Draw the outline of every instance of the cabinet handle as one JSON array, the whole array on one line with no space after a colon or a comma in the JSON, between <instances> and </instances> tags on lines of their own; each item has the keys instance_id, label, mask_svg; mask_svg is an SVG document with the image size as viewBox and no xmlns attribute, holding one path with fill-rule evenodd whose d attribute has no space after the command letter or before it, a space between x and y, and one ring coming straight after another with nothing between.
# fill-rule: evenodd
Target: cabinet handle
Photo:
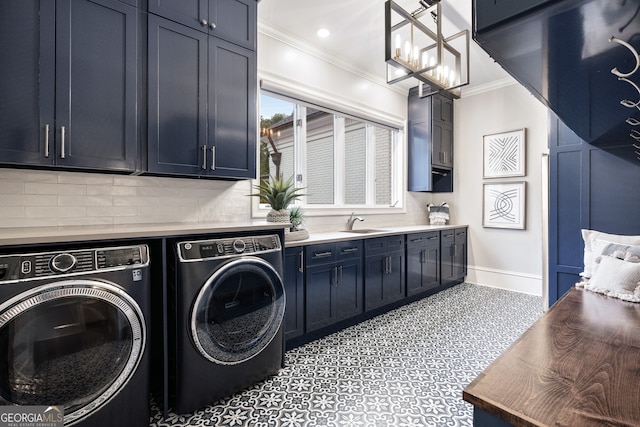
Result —
<instances>
[{"instance_id":1,"label":"cabinet handle","mask_svg":"<svg viewBox=\"0 0 640 427\"><path fill-rule=\"evenodd\" d=\"M331 281L331 285L337 285L337 267L333 267L333 276Z\"/></svg>"},{"instance_id":2,"label":"cabinet handle","mask_svg":"<svg viewBox=\"0 0 640 427\"><path fill-rule=\"evenodd\" d=\"M65 127L63 126L61 126L61 159L65 159Z\"/></svg>"},{"instance_id":3,"label":"cabinet handle","mask_svg":"<svg viewBox=\"0 0 640 427\"><path fill-rule=\"evenodd\" d=\"M324 252L314 252L313 257L314 258L320 258L327 257L332 255L332 251L328 251Z\"/></svg>"},{"instance_id":4,"label":"cabinet handle","mask_svg":"<svg viewBox=\"0 0 640 427\"><path fill-rule=\"evenodd\" d=\"M360 249L357 247L354 247L350 248L346 248L342 249L342 253L353 253L358 251Z\"/></svg>"},{"instance_id":5,"label":"cabinet handle","mask_svg":"<svg viewBox=\"0 0 640 427\"><path fill-rule=\"evenodd\" d=\"M338 267L339 273L339 278L337 282L338 285L341 285L342 281L343 273L343 267L341 266Z\"/></svg>"},{"instance_id":6,"label":"cabinet handle","mask_svg":"<svg viewBox=\"0 0 640 427\"><path fill-rule=\"evenodd\" d=\"M449 234L444 235L444 237L448 238L453 237L453 233Z\"/></svg>"},{"instance_id":7,"label":"cabinet handle","mask_svg":"<svg viewBox=\"0 0 640 427\"><path fill-rule=\"evenodd\" d=\"M433 237L429 237L428 240L434 240L438 239L438 236L431 236Z\"/></svg>"},{"instance_id":8,"label":"cabinet handle","mask_svg":"<svg viewBox=\"0 0 640 427\"><path fill-rule=\"evenodd\" d=\"M206 163L207 151L207 146L205 145L202 146L203 158L202 169L205 170L207 169Z\"/></svg>"},{"instance_id":9,"label":"cabinet handle","mask_svg":"<svg viewBox=\"0 0 640 427\"><path fill-rule=\"evenodd\" d=\"M302 273L304 272L304 251L300 251L299 253L300 259L300 265L298 271Z\"/></svg>"},{"instance_id":10,"label":"cabinet handle","mask_svg":"<svg viewBox=\"0 0 640 427\"><path fill-rule=\"evenodd\" d=\"M456 233L457 236L461 236L465 234L465 232L459 232L461 233Z\"/></svg>"},{"instance_id":11,"label":"cabinet handle","mask_svg":"<svg viewBox=\"0 0 640 427\"><path fill-rule=\"evenodd\" d=\"M217 27L215 23L211 22L213 23L210 23L210 28L213 30L217 28L215 27Z\"/></svg>"},{"instance_id":12,"label":"cabinet handle","mask_svg":"<svg viewBox=\"0 0 640 427\"><path fill-rule=\"evenodd\" d=\"M45 127L45 140L44 138L45 146L45 157L48 158L49 156L49 132L50 128L49 124L46 124Z\"/></svg>"},{"instance_id":13,"label":"cabinet handle","mask_svg":"<svg viewBox=\"0 0 640 427\"><path fill-rule=\"evenodd\" d=\"M205 18L203 18L200 20L200 24L203 26L207 26L208 22Z\"/></svg>"},{"instance_id":14,"label":"cabinet handle","mask_svg":"<svg viewBox=\"0 0 640 427\"><path fill-rule=\"evenodd\" d=\"M414 242L419 242L423 241L423 238L418 238L416 239L412 239L409 241Z\"/></svg>"},{"instance_id":15,"label":"cabinet handle","mask_svg":"<svg viewBox=\"0 0 640 427\"><path fill-rule=\"evenodd\" d=\"M213 170L215 170L215 146L212 146L211 149L211 154L212 158L211 161L211 165L210 169Z\"/></svg>"}]
</instances>

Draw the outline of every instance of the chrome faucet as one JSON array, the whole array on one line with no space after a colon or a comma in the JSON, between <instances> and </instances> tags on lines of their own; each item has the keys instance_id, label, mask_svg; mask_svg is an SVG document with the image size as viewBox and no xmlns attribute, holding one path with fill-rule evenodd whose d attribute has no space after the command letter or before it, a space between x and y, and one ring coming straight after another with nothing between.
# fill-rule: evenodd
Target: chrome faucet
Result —
<instances>
[{"instance_id":1,"label":"chrome faucet","mask_svg":"<svg viewBox=\"0 0 640 427\"><path fill-rule=\"evenodd\" d=\"M356 220L360 221L364 221L364 218L363 218L359 216L354 217L355 212L352 212L352 213L348 220L347 221L347 230L349 231L353 230L353 226Z\"/></svg>"}]
</instances>

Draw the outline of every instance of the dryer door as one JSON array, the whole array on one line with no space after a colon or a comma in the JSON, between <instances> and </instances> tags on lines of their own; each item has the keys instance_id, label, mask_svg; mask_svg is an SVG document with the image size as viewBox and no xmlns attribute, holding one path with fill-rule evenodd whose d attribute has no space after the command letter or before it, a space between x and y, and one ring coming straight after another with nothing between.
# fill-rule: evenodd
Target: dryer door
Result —
<instances>
[{"instance_id":1,"label":"dryer door","mask_svg":"<svg viewBox=\"0 0 640 427\"><path fill-rule=\"evenodd\" d=\"M221 265L206 282L197 295L191 314L191 330L194 343L200 354L209 360L221 364L237 364L249 359L256 355L270 343L278 333L284 317L285 303L284 286L281 278L273 266L260 258L252 257L241 257Z\"/></svg>"},{"instance_id":2,"label":"dryer door","mask_svg":"<svg viewBox=\"0 0 640 427\"><path fill-rule=\"evenodd\" d=\"M43 285L22 293L0 305L0 404L25 405L64 405L66 425L72 424L91 414L112 398L127 382L137 367L143 353L146 333L142 313L138 304L119 287L102 281L78 279Z\"/></svg>"}]
</instances>

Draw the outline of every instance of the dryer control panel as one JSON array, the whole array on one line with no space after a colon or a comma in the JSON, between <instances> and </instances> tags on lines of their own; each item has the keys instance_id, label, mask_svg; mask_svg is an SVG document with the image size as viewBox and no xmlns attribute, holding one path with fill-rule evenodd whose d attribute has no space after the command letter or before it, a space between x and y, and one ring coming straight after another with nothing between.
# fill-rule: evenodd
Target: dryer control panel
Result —
<instances>
[{"instance_id":1,"label":"dryer control panel","mask_svg":"<svg viewBox=\"0 0 640 427\"><path fill-rule=\"evenodd\" d=\"M218 239L178 242L179 259L184 262L230 257L277 251L281 251L281 243L278 235L265 235L261 236L237 237Z\"/></svg>"},{"instance_id":2,"label":"dryer control panel","mask_svg":"<svg viewBox=\"0 0 640 427\"><path fill-rule=\"evenodd\" d=\"M9 282L65 275L84 274L92 272L130 268L138 268L149 264L148 249L146 245L129 246L81 250L77 250L9 255L0 255L0 284Z\"/></svg>"}]
</instances>

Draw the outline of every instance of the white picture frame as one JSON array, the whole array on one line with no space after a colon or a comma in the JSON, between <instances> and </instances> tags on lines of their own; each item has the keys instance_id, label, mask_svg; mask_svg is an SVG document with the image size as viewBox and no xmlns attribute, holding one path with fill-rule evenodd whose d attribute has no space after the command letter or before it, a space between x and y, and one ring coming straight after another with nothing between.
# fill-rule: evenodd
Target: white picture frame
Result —
<instances>
[{"instance_id":1,"label":"white picture frame","mask_svg":"<svg viewBox=\"0 0 640 427\"><path fill-rule=\"evenodd\" d=\"M526 181L511 181L513 182L483 183L483 227L490 228L525 229L526 221Z\"/></svg>"},{"instance_id":2,"label":"white picture frame","mask_svg":"<svg viewBox=\"0 0 640 427\"><path fill-rule=\"evenodd\" d=\"M526 129L517 130L483 136L483 178L499 178L525 176L526 172L525 168L526 162L526 143L525 139Z\"/></svg>"}]
</instances>

